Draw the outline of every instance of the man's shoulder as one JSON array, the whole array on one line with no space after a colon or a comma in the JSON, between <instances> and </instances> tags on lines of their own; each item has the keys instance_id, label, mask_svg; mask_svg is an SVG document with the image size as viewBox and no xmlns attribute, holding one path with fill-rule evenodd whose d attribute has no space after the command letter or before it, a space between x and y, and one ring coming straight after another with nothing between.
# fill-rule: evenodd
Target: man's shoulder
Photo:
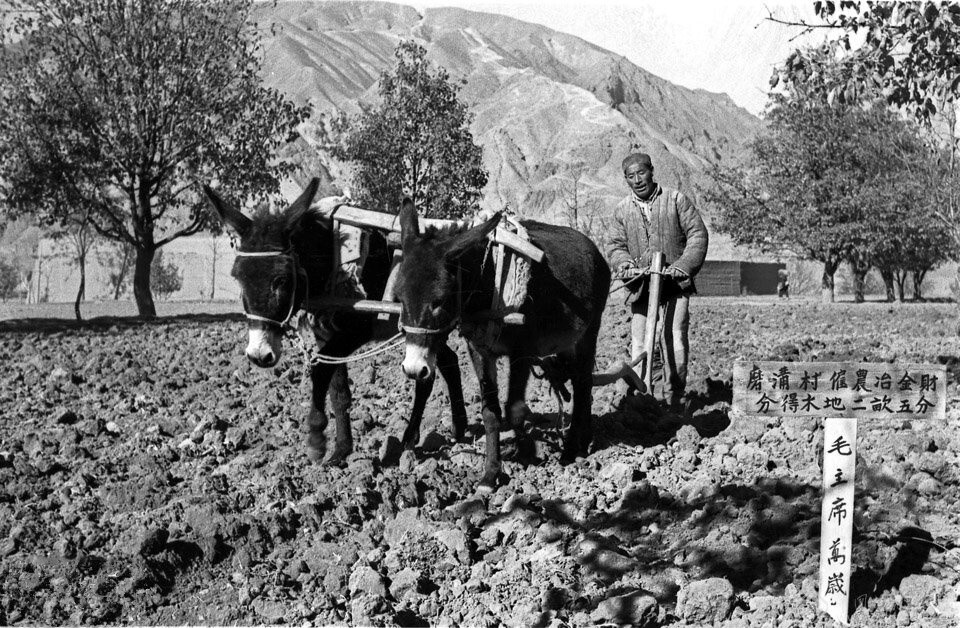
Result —
<instances>
[{"instance_id":1,"label":"man's shoulder","mask_svg":"<svg viewBox=\"0 0 960 628\"><path fill-rule=\"evenodd\" d=\"M692 200L686 195L682 191L672 188L661 186L661 198L665 200L671 199L675 202L677 206L681 206L686 205L693 206Z\"/></svg>"},{"instance_id":2,"label":"man's shoulder","mask_svg":"<svg viewBox=\"0 0 960 628\"><path fill-rule=\"evenodd\" d=\"M669 198L686 198L683 193L676 189L666 186L660 185L660 198L665 200Z\"/></svg>"},{"instance_id":3,"label":"man's shoulder","mask_svg":"<svg viewBox=\"0 0 960 628\"><path fill-rule=\"evenodd\" d=\"M628 195L621 198L618 202L616 206L616 210L620 211L628 209L633 206L632 195Z\"/></svg>"}]
</instances>

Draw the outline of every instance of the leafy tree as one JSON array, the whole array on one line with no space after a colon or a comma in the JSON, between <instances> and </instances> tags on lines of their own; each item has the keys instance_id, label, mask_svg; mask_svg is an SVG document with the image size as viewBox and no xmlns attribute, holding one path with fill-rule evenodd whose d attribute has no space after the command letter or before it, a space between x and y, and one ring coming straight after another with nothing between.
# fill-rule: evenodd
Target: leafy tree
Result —
<instances>
[{"instance_id":1,"label":"leafy tree","mask_svg":"<svg viewBox=\"0 0 960 628\"><path fill-rule=\"evenodd\" d=\"M0 299L5 301L18 295L18 288L20 284L20 273L15 263L13 263L4 258L0 258Z\"/></svg>"},{"instance_id":2,"label":"leafy tree","mask_svg":"<svg viewBox=\"0 0 960 628\"><path fill-rule=\"evenodd\" d=\"M163 252L159 250L154 259L151 270L151 282L159 295L165 299L182 288L183 280L183 273L179 266L172 261L166 262L163 258Z\"/></svg>"},{"instance_id":3,"label":"leafy tree","mask_svg":"<svg viewBox=\"0 0 960 628\"><path fill-rule=\"evenodd\" d=\"M0 197L15 215L32 214L47 225L62 224L72 215L89 213L91 226L104 237L133 246L135 252L133 288L140 316L156 316L150 285L150 268L158 249L171 241L206 228L209 215L194 182L216 178L243 198L263 198L278 191L278 179L292 167L272 160L276 148L289 139L306 112L260 82L261 35L251 19L255 4L248 0L20 0L5 28L0 53L0 181Z\"/></svg>"},{"instance_id":4,"label":"leafy tree","mask_svg":"<svg viewBox=\"0 0 960 628\"><path fill-rule=\"evenodd\" d=\"M472 117L458 97L458 87L443 68L435 67L426 59L426 50L413 41L403 41L395 50L397 65L394 71L381 74L379 85L379 102L374 105L362 105L362 113L354 118L343 115L329 121L328 140L332 154L338 159L351 162L353 195L360 203L396 212L404 197L409 196L428 216L454 218L475 209L488 176L482 166L482 151L474 142L468 126Z\"/></svg>"},{"instance_id":5,"label":"leafy tree","mask_svg":"<svg viewBox=\"0 0 960 628\"><path fill-rule=\"evenodd\" d=\"M854 278L855 300L863 300L865 278L871 267L896 255L905 238L916 237L911 228L930 216L917 182L907 176L897 176L909 159L924 159L929 156L912 131L893 115L879 107L865 109L827 105L809 91L775 96L768 114L769 130L749 143L749 158L745 168L717 166L711 172L717 187L706 192L706 200L717 207L716 229L729 233L737 243L775 254L789 253L823 263L822 287L824 300L834 300L834 274L843 261L849 262ZM917 215L916 221L904 217Z\"/></svg>"},{"instance_id":6,"label":"leafy tree","mask_svg":"<svg viewBox=\"0 0 960 628\"><path fill-rule=\"evenodd\" d=\"M927 132L929 141L938 149L946 150L945 166L936 177L928 177L925 181L936 196L934 215L945 235L949 237L953 258L960 254L960 138L957 111L960 97L960 6L953 2L875 2L843 2L814 2L815 19L792 22L770 18L809 31L820 29L836 32L838 36L815 48L795 51L773 75L772 84L783 82L796 85L813 80L821 85L831 99L841 103L857 103L865 92L878 91L890 106L899 108L913 116Z\"/></svg>"}]
</instances>

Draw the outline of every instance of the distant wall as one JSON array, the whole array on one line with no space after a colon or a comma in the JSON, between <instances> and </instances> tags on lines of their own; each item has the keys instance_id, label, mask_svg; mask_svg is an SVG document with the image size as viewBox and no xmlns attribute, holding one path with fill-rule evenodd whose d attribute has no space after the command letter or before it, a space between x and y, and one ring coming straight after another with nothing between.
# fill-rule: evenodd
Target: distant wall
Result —
<instances>
[{"instance_id":1,"label":"distant wall","mask_svg":"<svg viewBox=\"0 0 960 628\"><path fill-rule=\"evenodd\" d=\"M776 294L777 278L777 271L785 268L785 264L777 263L732 261L707 260L695 280L698 294L704 296L731 296Z\"/></svg>"}]
</instances>

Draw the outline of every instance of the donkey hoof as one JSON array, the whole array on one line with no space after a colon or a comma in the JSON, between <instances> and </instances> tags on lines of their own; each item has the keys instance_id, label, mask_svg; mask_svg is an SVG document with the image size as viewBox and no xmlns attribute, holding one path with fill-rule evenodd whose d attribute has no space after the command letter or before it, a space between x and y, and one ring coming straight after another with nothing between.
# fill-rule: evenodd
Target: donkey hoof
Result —
<instances>
[{"instance_id":1,"label":"donkey hoof","mask_svg":"<svg viewBox=\"0 0 960 628\"><path fill-rule=\"evenodd\" d=\"M481 495L488 495L494 491L499 484L500 474L499 472L487 471L481 479L476 492Z\"/></svg>"},{"instance_id":2,"label":"donkey hoof","mask_svg":"<svg viewBox=\"0 0 960 628\"><path fill-rule=\"evenodd\" d=\"M322 462L324 457L326 453L326 446L319 447L308 445L306 449L307 459L312 463L318 463Z\"/></svg>"},{"instance_id":3,"label":"donkey hoof","mask_svg":"<svg viewBox=\"0 0 960 628\"><path fill-rule=\"evenodd\" d=\"M532 462L536 460L536 447L533 439L528 435L524 435L517 438L516 443L517 458L520 462L527 463Z\"/></svg>"},{"instance_id":4,"label":"donkey hoof","mask_svg":"<svg viewBox=\"0 0 960 628\"><path fill-rule=\"evenodd\" d=\"M584 455L579 451L581 448L567 443L564 447L560 457L560 465L566 466L576 462L577 458Z\"/></svg>"},{"instance_id":5,"label":"donkey hoof","mask_svg":"<svg viewBox=\"0 0 960 628\"><path fill-rule=\"evenodd\" d=\"M414 450L417 444L420 440L420 436L419 432L409 436L405 435L401 442L402 446L404 450Z\"/></svg>"},{"instance_id":6,"label":"donkey hoof","mask_svg":"<svg viewBox=\"0 0 960 628\"><path fill-rule=\"evenodd\" d=\"M322 463L322 466L326 468L342 468L346 466L346 456L335 453Z\"/></svg>"}]
</instances>

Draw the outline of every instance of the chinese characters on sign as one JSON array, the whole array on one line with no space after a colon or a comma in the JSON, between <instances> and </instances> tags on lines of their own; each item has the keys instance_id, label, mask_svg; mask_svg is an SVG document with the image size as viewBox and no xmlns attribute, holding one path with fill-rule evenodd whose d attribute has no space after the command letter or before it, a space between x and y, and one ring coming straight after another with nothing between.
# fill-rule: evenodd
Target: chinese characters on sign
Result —
<instances>
[{"instance_id":1,"label":"chinese characters on sign","mask_svg":"<svg viewBox=\"0 0 960 628\"><path fill-rule=\"evenodd\" d=\"M747 414L763 416L813 416L863 418L935 418L944 416L946 400L946 366L914 365L901 365L882 363L782 362L740 362L735 365L733 407Z\"/></svg>"},{"instance_id":2,"label":"chinese characters on sign","mask_svg":"<svg viewBox=\"0 0 960 628\"><path fill-rule=\"evenodd\" d=\"M857 419L900 418L943 420L945 415L947 377L945 366L907 364L810 362L737 362L734 368L733 407L747 415L766 417L816 416L824 418L823 499L822 503L819 596L819 607L840 623L848 624L853 525Z\"/></svg>"},{"instance_id":3,"label":"chinese characters on sign","mask_svg":"<svg viewBox=\"0 0 960 628\"><path fill-rule=\"evenodd\" d=\"M853 515L857 420L852 418L836 418L824 420L824 432L823 495L821 521L819 607L836 620L847 624L850 585Z\"/></svg>"}]
</instances>

